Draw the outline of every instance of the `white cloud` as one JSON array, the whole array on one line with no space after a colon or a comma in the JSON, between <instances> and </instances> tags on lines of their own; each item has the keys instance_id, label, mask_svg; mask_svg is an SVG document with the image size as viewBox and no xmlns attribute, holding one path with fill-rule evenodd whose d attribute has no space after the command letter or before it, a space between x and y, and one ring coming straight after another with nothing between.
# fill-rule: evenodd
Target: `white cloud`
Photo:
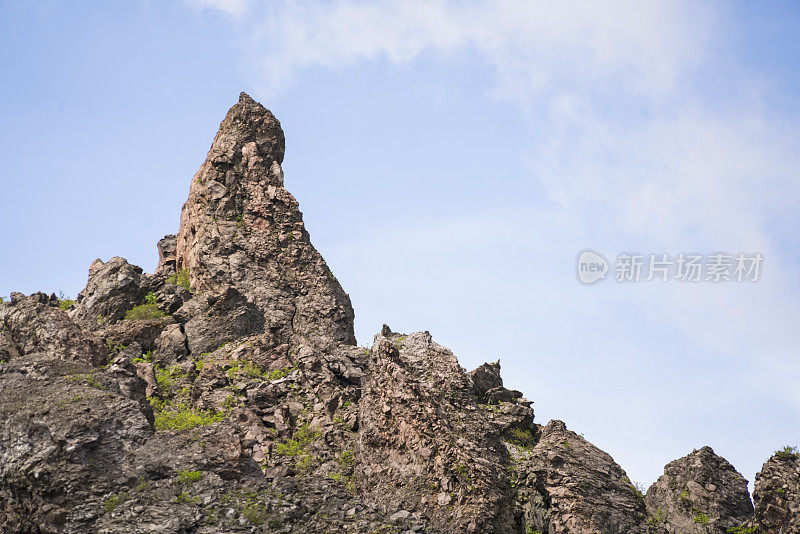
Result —
<instances>
[{"instance_id":1,"label":"white cloud","mask_svg":"<svg viewBox=\"0 0 800 534\"><path fill-rule=\"evenodd\" d=\"M203 10L207 9L212 10L216 10L235 17L239 17L245 14L252 4L252 0L182 0L183 3L189 7L196 9Z\"/></svg>"},{"instance_id":2,"label":"white cloud","mask_svg":"<svg viewBox=\"0 0 800 534\"><path fill-rule=\"evenodd\" d=\"M345 0L332 2L280 2L263 5L258 20L252 27L253 66L267 93L283 90L304 69L316 67L341 68L363 61L385 60L395 64L409 63L428 50L442 55L477 53L496 68L501 92L527 100L531 90L543 90L567 79L617 86L621 83L650 94L657 94L674 87L683 69L697 61L697 53L706 39L710 13L689 3L663 2L561 2L557 3L504 0L488 2L458 2L411 0L354 1Z\"/></svg>"}]
</instances>

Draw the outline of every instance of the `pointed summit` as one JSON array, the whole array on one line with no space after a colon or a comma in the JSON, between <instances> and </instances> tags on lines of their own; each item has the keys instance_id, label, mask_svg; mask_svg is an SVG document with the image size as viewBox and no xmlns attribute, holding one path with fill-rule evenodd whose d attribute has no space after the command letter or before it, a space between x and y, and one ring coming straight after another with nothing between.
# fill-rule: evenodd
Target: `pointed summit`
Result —
<instances>
[{"instance_id":1,"label":"pointed summit","mask_svg":"<svg viewBox=\"0 0 800 534\"><path fill-rule=\"evenodd\" d=\"M265 328L285 342L297 335L325 344L342 342L354 345L353 322L354 314L349 299L316 249L311 245L297 201L283 186L284 133L273 113L242 92L239 101L227 112L206 159L192 181L188 199L182 209L180 229L177 238L176 269L187 274L192 290L218 294L233 288L253 302L265 315Z\"/></svg>"},{"instance_id":2,"label":"pointed summit","mask_svg":"<svg viewBox=\"0 0 800 534\"><path fill-rule=\"evenodd\" d=\"M238 103L231 107L222 123L209 152L209 159L220 164L233 161L242 156L241 149L253 142L254 154L268 161L277 161L280 165L283 161L285 146L284 134L279 122L272 113L245 93L241 92Z\"/></svg>"}]
</instances>

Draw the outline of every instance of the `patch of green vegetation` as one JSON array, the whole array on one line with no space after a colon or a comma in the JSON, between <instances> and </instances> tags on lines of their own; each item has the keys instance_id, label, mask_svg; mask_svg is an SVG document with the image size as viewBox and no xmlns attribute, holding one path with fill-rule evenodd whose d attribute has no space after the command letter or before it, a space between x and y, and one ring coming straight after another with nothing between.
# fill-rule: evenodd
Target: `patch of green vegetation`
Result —
<instances>
[{"instance_id":1,"label":"patch of green vegetation","mask_svg":"<svg viewBox=\"0 0 800 534\"><path fill-rule=\"evenodd\" d=\"M181 484L191 484L200 480L202 476L201 471L194 471L180 470L177 472L178 476L178 482Z\"/></svg>"},{"instance_id":2,"label":"patch of green vegetation","mask_svg":"<svg viewBox=\"0 0 800 534\"><path fill-rule=\"evenodd\" d=\"M704 513L696 509L692 511L696 514L693 520L694 522L698 524L706 524L710 521L709 520L708 516Z\"/></svg>"},{"instance_id":3,"label":"patch of green vegetation","mask_svg":"<svg viewBox=\"0 0 800 534\"><path fill-rule=\"evenodd\" d=\"M190 496L187 492L182 492L176 495L176 501L179 503L199 503L199 498Z\"/></svg>"},{"instance_id":4,"label":"patch of green vegetation","mask_svg":"<svg viewBox=\"0 0 800 534\"><path fill-rule=\"evenodd\" d=\"M167 279L168 283L182 287L185 289L190 291L190 278L188 269L184 268L174 274L170 275Z\"/></svg>"},{"instance_id":5,"label":"patch of green vegetation","mask_svg":"<svg viewBox=\"0 0 800 534\"><path fill-rule=\"evenodd\" d=\"M223 403L223 407L226 411L231 409L235 407L238 404L236 395L232 394L229 394Z\"/></svg>"},{"instance_id":6,"label":"patch of green vegetation","mask_svg":"<svg viewBox=\"0 0 800 534\"><path fill-rule=\"evenodd\" d=\"M66 311L72 306L76 303L76 301L72 299L64 298L66 299L59 299L59 303L58 305L61 310Z\"/></svg>"},{"instance_id":7,"label":"patch of green vegetation","mask_svg":"<svg viewBox=\"0 0 800 534\"><path fill-rule=\"evenodd\" d=\"M775 456L779 459L785 461L792 461L800 458L800 453L796 447L788 445L779 450L775 451Z\"/></svg>"},{"instance_id":8,"label":"patch of green vegetation","mask_svg":"<svg viewBox=\"0 0 800 534\"><path fill-rule=\"evenodd\" d=\"M644 499L644 495L646 491L646 489L643 484L636 482L629 482L631 485L632 492L636 498L640 499Z\"/></svg>"},{"instance_id":9,"label":"patch of green vegetation","mask_svg":"<svg viewBox=\"0 0 800 534\"><path fill-rule=\"evenodd\" d=\"M246 520L255 525L263 524L269 516L267 505L260 502L254 502L244 506L240 513L245 517Z\"/></svg>"},{"instance_id":10,"label":"patch of green vegetation","mask_svg":"<svg viewBox=\"0 0 800 534\"><path fill-rule=\"evenodd\" d=\"M405 340L405 336L401 335L393 341L393 345L399 350L401 350L402 349L404 340Z\"/></svg>"},{"instance_id":11,"label":"patch of green vegetation","mask_svg":"<svg viewBox=\"0 0 800 534\"><path fill-rule=\"evenodd\" d=\"M209 425L222 420L224 418L224 414L208 410L197 409L182 403L171 404L152 397L149 401L154 412L155 418L154 426L157 431L168 430L180 431L202 426Z\"/></svg>"},{"instance_id":12,"label":"patch of green vegetation","mask_svg":"<svg viewBox=\"0 0 800 534\"><path fill-rule=\"evenodd\" d=\"M320 436L320 431L311 429L307 423L305 423L294 430L292 438L278 444L275 450L278 455L285 456L291 458L297 470L303 471L310 467L316 460L316 456L312 455L311 444Z\"/></svg>"},{"instance_id":13,"label":"patch of green vegetation","mask_svg":"<svg viewBox=\"0 0 800 534\"><path fill-rule=\"evenodd\" d=\"M229 379L233 379L236 375L252 378L263 378L266 373L262 370L260 366L250 361L235 361L225 374Z\"/></svg>"},{"instance_id":14,"label":"patch of green vegetation","mask_svg":"<svg viewBox=\"0 0 800 534\"><path fill-rule=\"evenodd\" d=\"M147 351L140 357L132 359L132 363L136 364L137 363L146 362L151 363L152 361L152 351Z\"/></svg>"},{"instance_id":15,"label":"patch of green vegetation","mask_svg":"<svg viewBox=\"0 0 800 534\"><path fill-rule=\"evenodd\" d=\"M647 521L647 525L653 526L657 526L664 522L665 515L662 509L658 506L657 512L654 516L650 516Z\"/></svg>"},{"instance_id":16,"label":"patch of green vegetation","mask_svg":"<svg viewBox=\"0 0 800 534\"><path fill-rule=\"evenodd\" d=\"M726 529L726 533L731 534L757 534L757 527L750 527L740 526L738 527L731 527Z\"/></svg>"},{"instance_id":17,"label":"patch of green vegetation","mask_svg":"<svg viewBox=\"0 0 800 534\"><path fill-rule=\"evenodd\" d=\"M83 383L100 390L106 390L107 388L102 383L98 381L93 372L89 373L77 374L69 378L70 382Z\"/></svg>"},{"instance_id":18,"label":"patch of green vegetation","mask_svg":"<svg viewBox=\"0 0 800 534\"><path fill-rule=\"evenodd\" d=\"M103 503L106 512L112 512L118 505L127 500L129 496L127 492L123 492L118 494L114 494L106 498Z\"/></svg>"},{"instance_id":19,"label":"patch of green vegetation","mask_svg":"<svg viewBox=\"0 0 800 534\"><path fill-rule=\"evenodd\" d=\"M528 429L522 429L514 427L507 430L506 435L511 442L525 449L531 450L535 443L535 439L533 433Z\"/></svg>"},{"instance_id":20,"label":"patch of green vegetation","mask_svg":"<svg viewBox=\"0 0 800 534\"><path fill-rule=\"evenodd\" d=\"M157 319L165 317L165 313L158 307L157 296L152 291L146 295L143 303L127 311L125 315L125 320L140 320Z\"/></svg>"},{"instance_id":21,"label":"patch of green vegetation","mask_svg":"<svg viewBox=\"0 0 800 534\"><path fill-rule=\"evenodd\" d=\"M294 367L289 366L285 368L273 370L268 372L265 377L268 380L273 381L278 380L285 377L293 371L294 371Z\"/></svg>"},{"instance_id":22,"label":"patch of green vegetation","mask_svg":"<svg viewBox=\"0 0 800 534\"><path fill-rule=\"evenodd\" d=\"M776 493L782 496L785 496L786 492L786 491L784 488L780 488L776 490Z\"/></svg>"},{"instance_id":23,"label":"patch of green vegetation","mask_svg":"<svg viewBox=\"0 0 800 534\"><path fill-rule=\"evenodd\" d=\"M257 492L236 492L223 495L221 500L224 504L233 502L233 506L246 520L255 525L261 525L270 517L269 509L262 496Z\"/></svg>"},{"instance_id":24,"label":"patch of green vegetation","mask_svg":"<svg viewBox=\"0 0 800 534\"><path fill-rule=\"evenodd\" d=\"M354 491L354 483L352 471L352 467L355 462L354 450L350 449L346 449L341 451L337 458L338 468L338 472L330 474L330 477L334 482L343 484L346 488L352 492Z\"/></svg>"},{"instance_id":25,"label":"patch of green vegetation","mask_svg":"<svg viewBox=\"0 0 800 534\"><path fill-rule=\"evenodd\" d=\"M252 378L259 378L272 381L277 380L286 376L295 369L292 367L288 367L271 371L265 371L258 365L253 362L245 360L246 361L235 361L226 373L229 379L234 379L237 375Z\"/></svg>"},{"instance_id":26,"label":"patch of green vegetation","mask_svg":"<svg viewBox=\"0 0 800 534\"><path fill-rule=\"evenodd\" d=\"M168 395L172 393L175 380L185 375L183 370L177 365L174 365L168 368L164 368L159 366L155 366L155 373L158 386L161 394L164 395Z\"/></svg>"},{"instance_id":27,"label":"patch of green vegetation","mask_svg":"<svg viewBox=\"0 0 800 534\"><path fill-rule=\"evenodd\" d=\"M526 529L526 534L543 534L539 531L534 529L533 526L528 526Z\"/></svg>"},{"instance_id":28,"label":"patch of green vegetation","mask_svg":"<svg viewBox=\"0 0 800 534\"><path fill-rule=\"evenodd\" d=\"M127 347L124 344L117 342L116 343L110 339L105 339L105 345L109 356L115 357Z\"/></svg>"}]
</instances>

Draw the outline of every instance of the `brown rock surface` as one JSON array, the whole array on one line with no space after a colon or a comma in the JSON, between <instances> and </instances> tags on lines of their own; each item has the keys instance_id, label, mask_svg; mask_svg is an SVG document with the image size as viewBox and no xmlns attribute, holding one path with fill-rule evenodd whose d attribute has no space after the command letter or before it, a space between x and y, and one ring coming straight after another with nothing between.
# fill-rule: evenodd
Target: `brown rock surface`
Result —
<instances>
[{"instance_id":1,"label":"brown rock surface","mask_svg":"<svg viewBox=\"0 0 800 534\"><path fill-rule=\"evenodd\" d=\"M265 315L265 327L284 343L298 335L318 345L328 346L338 343L356 344L353 329L353 311L349 299L321 256L311 244L296 200L284 187L281 165L284 153L284 136L278 120L266 109L243 93L222 122L207 158L192 181L188 199L181 212L181 224L177 239L177 268L188 270L192 290L199 292L220 293L232 287L251 300Z\"/></svg>"},{"instance_id":2,"label":"brown rock surface","mask_svg":"<svg viewBox=\"0 0 800 534\"><path fill-rule=\"evenodd\" d=\"M800 457L795 450L790 449L779 451L765 462L755 479L753 497L755 507L756 525L764 532L783 534L800 532Z\"/></svg>"},{"instance_id":3,"label":"brown rock surface","mask_svg":"<svg viewBox=\"0 0 800 534\"><path fill-rule=\"evenodd\" d=\"M723 458L715 454L711 448L706 446L666 465L663 474L647 491L646 501L651 523L659 532L678 533L688 533L725 532L733 528L746 528L752 519L753 507L747 487L747 481Z\"/></svg>"}]
</instances>

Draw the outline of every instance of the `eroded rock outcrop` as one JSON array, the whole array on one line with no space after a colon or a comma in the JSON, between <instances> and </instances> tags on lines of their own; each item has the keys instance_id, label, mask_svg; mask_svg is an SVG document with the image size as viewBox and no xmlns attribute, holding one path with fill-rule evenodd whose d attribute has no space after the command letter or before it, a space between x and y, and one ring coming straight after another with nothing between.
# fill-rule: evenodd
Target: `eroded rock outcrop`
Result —
<instances>
[{"instance_id":1,"label":"eroded rock outcrop","mask_svg":"<svg viewBox=\"0 0 800 534\"><path fill-rule=\"evenodd\" d=\"M783 534L800 532L800 454L790 448L773 455L762 467L755 477L753 497L755 507L756 525L764 532Z\"/></svg>"},{"instance_id":2,"label":"eroded rock outcrop","mask_svg":"<svg viewBox=\"0 0 800 534\"><path fill-rule=\"evenodd\" d=\"M401 335L384 328L384 332L375 337L366 368L359 413L359 434L356 485L368 498L394 508L423 511L440 531L458 533L510 532L514 530L511 489L506 468L506 451L472 391L471 382L452 352L434 343L428 333Z\"/></svg>"},{"instance_id":3,"label":"eroded rock outcrop","mask_svg":"<svg viewBox=\"0 0 800 534\"><path fill-rule=\"evenodd\" d=\"M223 121L206 160L192 181L188 199L183 208L177 242L177 270L187 269L192 290L199 292L220 293L232 287L253 301L265 315L265 327L283 343L298 335L317 345L328 346L338 343L355 344L352 307L349 299L321 256L311 244L296 200L284 187L281 165L284 154L284 136L278 120L266 109L243 93Z\"/></svg>"},{"instance_id":4,"label":"eroded rock outcrop","mask_svg":"<svg viewBox=\"0 0 800 534\"><path fill-rule=\"evenodd\" d=\"M753 515L753 507L744 477L736 471L732 465L706 446L666 465L663 474L647 491L646 500L651 523L658 531L672 533L689 533L726 532L730 529L748 528Z\"/></svg>"},{"instance_id":5,"label":"eroded rock outcrop","mask_svg":"<svg viewBox=\"0 0 800 534\"><path fill-rule=\"evenodd\" d=\"M568 430L563 422L555 420L540 428L535 445L526 444L519 432L507 433L513 460L515 486L526 524L531 525L534 532L625 533L646 532L644 501L623 470L609 455L596 447L574 432Z\"/></svg>"},{"instance_id":6,"label":"eroded rock outcrop","mask_svg":"<svg viewBox=\"0 0 800 534\"><path fill-rule=\"evenodd\" d=\"M105 362L106 352L99 339L90 333L84 331L70 319L66 312L58 307L59 302L55 295L48 296L43 293L36 293L27 297L19 293L12 293L11 302L0 307L0 322L2 333L4 357L10 359L15 356L40 352L48 354L56 354L62 359L88 362L99 365Z\"/></svg>"}]
</instances>

